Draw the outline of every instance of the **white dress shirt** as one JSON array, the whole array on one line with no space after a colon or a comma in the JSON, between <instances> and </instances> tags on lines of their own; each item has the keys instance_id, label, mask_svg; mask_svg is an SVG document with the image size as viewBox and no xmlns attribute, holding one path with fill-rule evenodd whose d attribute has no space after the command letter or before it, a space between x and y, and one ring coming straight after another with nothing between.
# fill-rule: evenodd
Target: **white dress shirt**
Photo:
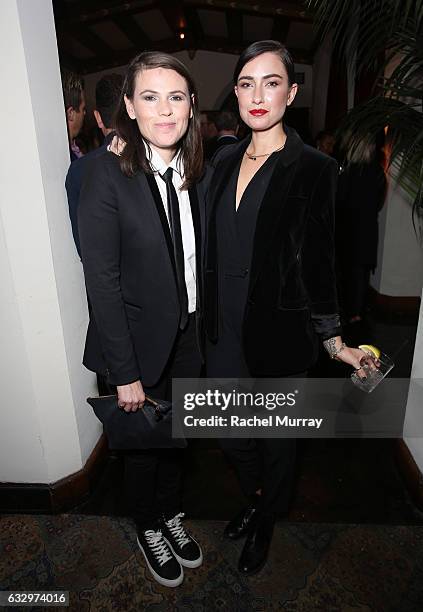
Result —
<instances>
[{"instance_id":1,"label":"white dress shirt","mask_svg":"<svg viewBox=\"0 0 423 612\"><path fill-rule=\"evenodd\" d=\"M154 171L155 178L162 200L165 211L169 223L169 216L167 202L166 182L159 175L163 175L170 166L173 170L172 179L178 198L179 204L181 228L184 257L184 273L188 299L188 312L193 313L196 309L196 265L195 236L190 203L188 190L181 190L184 175L183 162L180 156L176 155L169 165L165 163L159 154L155 150L150 147L152 152L150 163ZM148 154L148 149L146 145L147 156Z\"/></svg>"}]
</instances>

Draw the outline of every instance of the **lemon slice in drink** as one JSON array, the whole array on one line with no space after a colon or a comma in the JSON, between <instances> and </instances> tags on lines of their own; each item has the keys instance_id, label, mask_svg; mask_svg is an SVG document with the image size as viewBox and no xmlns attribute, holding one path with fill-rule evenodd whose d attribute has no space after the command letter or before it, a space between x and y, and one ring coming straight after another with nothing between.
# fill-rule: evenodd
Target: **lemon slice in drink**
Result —
<instances>
[{"instance_id":1,"label":"lemon slice in drink","mask_svg":"<svg viewBox=\"0 0 423 612\"><path fill-rule=\"evenodd\" d=\"M377 359L380 357L381 351L376 347L372 345L367 344L363 344L357 347L367 353L369 353L374 357Z\"/></svg>"}]
</instances>

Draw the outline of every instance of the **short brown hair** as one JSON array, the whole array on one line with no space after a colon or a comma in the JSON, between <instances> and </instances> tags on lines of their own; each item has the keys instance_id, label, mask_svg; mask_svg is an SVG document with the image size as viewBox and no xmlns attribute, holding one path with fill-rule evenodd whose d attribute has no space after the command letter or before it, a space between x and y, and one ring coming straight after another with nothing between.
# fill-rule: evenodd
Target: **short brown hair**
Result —
<instances>
[{"instance_id":1,"label":"short brown hair","mask_svg":"<svg viewBox=\"0 0 423 612\"><path fill-rule=\"evenodd\" d=\"M78 111L81 105L84 88L84 81L82 76L66 69L62 69L61 73L63 93L65 105L65 109L72 108L77 111Z\"/></svg>"},{"instance_id":2,"label":"short brown hair","mask_svg":"<svg viewBox=\"0 0 423 612\"><path fill-rule=\"evenodd\" d=\"M220 111L216 116L214 122L218 131L228 130L232 131L236 131L237 127L238 127L239 121L238 117L231 111Z\"/></svg>"},{"instance_id":3,"label":"short brown hair","mask_svg":"<svg viewBox=\"0 0 423 612\"><path fill-rule=\"evenodd\" d=\"M184 166L184 189L191 187L202 176L203 166L203 155L200 125L200 117L197 92L195 84L185 65L176 58L168 54L156 51L141 52L131 62L127 70L115 118L115 127L119 137L123 139L126 144L120 158L121 171L127 176L133 176L137 171L142 170L147 173L152 173L153 171L146 154L146 149L140 132L137 123L129 118L126 109L124 95L131 100L134 96L136 77L140 71L157 68L161 68L173 70L183 77L187 84L192 112L192 117L189 122L188 130L179 142L179 149Z\"/></svg>"},{"instance_id":4,"label":"short brown hair","mask_svg":"<svg viewBox=\"0 0 423 612\"><path fill-rule=\"evenodd\" d=\"M103 76L97 83L95 93L96 109L100 114L102 122L107 129L113 128L113 121L116 108L119 102L122 91L123 79L122 75L114 73L111 73Z\"/></svg>"}]
</instances>

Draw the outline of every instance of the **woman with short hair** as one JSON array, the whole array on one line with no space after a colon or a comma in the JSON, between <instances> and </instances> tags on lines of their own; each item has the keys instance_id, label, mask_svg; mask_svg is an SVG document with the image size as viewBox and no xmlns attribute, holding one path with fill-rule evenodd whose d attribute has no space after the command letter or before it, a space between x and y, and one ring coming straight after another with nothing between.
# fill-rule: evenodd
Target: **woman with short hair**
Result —
<instances>
[{"instance_id":1,"label":"woman with short hair","mask_svg":"<svg viewBox=\"0 0 423 612\"><path fill-rule=\"evenodd\" d=\"M204 199L202 152L197 92L188 70L178 59L161 52L144 52L135 57L128 67L115 121L118 136L125 144L119 156L108 150L94 159L87 171L79 208L79 224L82 258L88 295L92 307L84 357L86 367L106 377L108 383L117 393L119 406L126 412L142 409L146 394L157 399L170 400L172 377L196 377L200 375L201 363L197 333L197 316L200 291L200 248L204 216L202 204ZM137 529L138 543L154 578L162 585L177 586L183 581L183 567L198 567L202 561L202 553L198 544L182 525L180 507L181 469L182 453L180 449L153 449L125 452L125 492Z\"/></svg>"}]
</instances>

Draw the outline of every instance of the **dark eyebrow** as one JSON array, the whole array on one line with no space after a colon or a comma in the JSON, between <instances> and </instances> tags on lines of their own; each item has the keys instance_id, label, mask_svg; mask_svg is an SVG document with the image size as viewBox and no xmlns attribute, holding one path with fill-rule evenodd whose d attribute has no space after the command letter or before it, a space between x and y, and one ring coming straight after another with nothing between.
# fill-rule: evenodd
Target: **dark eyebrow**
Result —
<instances>
[{"instance_id":1,"label":"dark eyebrow","mask_svg":"<svg viewBox=\"0 0 423 612\"><path fill-rule=\"evenodd\" d=\"M160 92L154 91L155 90L145 89L147 90L142 90L140 93L140 95L147 93L150 93L160 95ZM187 95L187 93L181 90L177 90L173 91L169 92L168 91L169 95L180 94Z\"/></svg>"},{"instance_id":2,"label":"dark eyebrow","mask_svg":"<svg viewBox=\"0 0 423 612\"><path fill-rule=\"evenodd\" d=\"M283 79L283 76L275 73L273 74L264 75L262 78L265 79L277 77L278 78ZM254 80L254 77L250 76L242 76L238 79L239 81L244 79L249 80Z\"/></svg>"}]
</instances>

